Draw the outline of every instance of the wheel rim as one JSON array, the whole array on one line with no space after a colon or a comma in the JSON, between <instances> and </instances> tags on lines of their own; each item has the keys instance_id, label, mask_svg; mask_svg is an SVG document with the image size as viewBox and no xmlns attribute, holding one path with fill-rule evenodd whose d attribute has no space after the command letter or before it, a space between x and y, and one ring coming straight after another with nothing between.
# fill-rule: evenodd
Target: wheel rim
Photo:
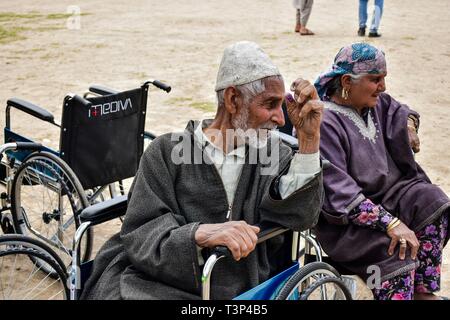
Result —
<instances>
[{"instance_id":1,"label":"wheel rim","mask_svg":"<svg viewBox=\"0 0 450 320\"><path fill-rule=\"evenodd\" d=\"M44 157L40 158L37 157L25 163L23 168L17 172L14 191L14 206L19 232L39 239L52 246L61 257L67 266L71 263L71 250L73 237L79 223L75 217L84 208L82 196L76 188L72 180L58 164Z\"/></svg>"},{"instance_id":2,"label":"wheel rim","mask_svg":"<svg viewBox=\"0 0 450 320\"><path fill-rule=\"evenodd\" d=\"M309 286L315 281L325 276L328 276L335 277L335 275L332 271L324 270L320 270L320 272L317 272L317 270L314 270L309 273L303 277L300 281L298 281L296 285L292 288L287 297L286 300L296 300L298 299L300 294L304 289L303 285L306 284ZM321 296L321 300L327 300L329 293L326 289L327 288L320 288L322 289Z\"/></svg>"},{"instance_id":3,"label":"wheel rim","mask_svg":"<svg viewBox=\"0 0 450 320\"><path fill-rule=\"evenodd\" d=\"M19 244L9 244L0 248L0 299L5 300L55 300L68 298L68 290L66 284L67 279L64 273L58 266L51 257L36 249Z\"/></svg>"},{"instance_id":4,"label":"wheel rim","mask_svg":"<svg viewBox=\"0 0 450 320\"><path fill-rule=\"evenodd\" d=\"M303 292L299 295L299 300L351 300L352 298L350 293L344 282L339 278L332 276L322 276L314 282Z\"/></svg>"}]
</instances>

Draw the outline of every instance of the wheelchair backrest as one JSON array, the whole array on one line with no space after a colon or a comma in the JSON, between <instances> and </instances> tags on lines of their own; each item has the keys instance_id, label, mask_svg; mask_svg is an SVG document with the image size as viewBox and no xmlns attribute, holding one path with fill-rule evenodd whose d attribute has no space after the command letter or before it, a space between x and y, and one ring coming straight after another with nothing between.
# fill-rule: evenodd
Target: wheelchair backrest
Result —
<instances>
[{"instance_id":1,"label":"wheelchair backrest","mask_svg":"<svg viewBox=\"0 0 450 320\"><path fill-rule=\"evenodd\" d=\"M104 96L85 98L78 96L68 96L64 99L60 141L60 155L74 171L85 189L104 185L134 176L137 170L140 158L143 152L145 118L147 99L148 85L139 88Z\"/></svg>"}]
</instances>

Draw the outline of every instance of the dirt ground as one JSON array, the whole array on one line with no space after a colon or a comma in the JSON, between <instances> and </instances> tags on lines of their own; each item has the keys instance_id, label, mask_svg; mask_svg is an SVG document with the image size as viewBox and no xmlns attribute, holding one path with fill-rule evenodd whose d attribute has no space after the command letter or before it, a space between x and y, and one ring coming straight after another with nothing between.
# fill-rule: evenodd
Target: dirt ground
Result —
<instances>
[{"instance_id":1,"label":"dirt ground","mask_svg":"<svg viewBox=\"0 0 450 320\"><path fill-rule=\"evenodd\" d=\"M83 94L92 83L100 83L119 89L133 88L148 78L156 78L167 82L173 89L170 95L156 89L150 92L146 129L158 134L183 129L188 119L198 119L212 116L215 106L215 77L222 52L225 46L239 40L251 40L260 44L278 66L288 86L298 75L313 81L318 74L329 66L339 48L350 43L364 40L382 48L387 56L389 74L387 80L388 92L421 114L421 150L416 159L434 182L450 195L450 164L450 133L447 114L450 98L444 94L450 90L447 74L450 70L449 0L437 0L425 8L420 0L403 1L399 0L386 1L380 31L383 37L375 39L357 37L357 1L341 0L316 0L308 27L317 33L312 38L293 33L295 13L290 0L168 1L142 0L80 1L23 0L19 2L5 1L0 2L0 103L6 104L7 98L20 97L46 108L60 121L62 100L68 92ZM14 110L11 123L14 130L58 149L59 129ZM447 247L444 258L442 294L450 295L450 251ZM96 231L97 246L120 228L120 222L113 222ZM76 5L82 15L66 14L72 5ZM4 108L0 112L0 121L4 121ZM369 298L370 294L363 292L360 298Z\"/></svg>"}]
</instances>

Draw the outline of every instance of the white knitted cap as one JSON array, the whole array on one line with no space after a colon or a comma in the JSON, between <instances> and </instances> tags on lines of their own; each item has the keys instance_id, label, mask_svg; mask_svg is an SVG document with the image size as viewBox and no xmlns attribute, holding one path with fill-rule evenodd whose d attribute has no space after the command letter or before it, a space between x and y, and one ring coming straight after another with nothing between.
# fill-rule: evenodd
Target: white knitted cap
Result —
<instances>
[{"instance_id":1,"label":"white knitted cap","mask_svg":"<svg viewBox=\"0 0 450 320\"><path fill-rule=\"evenodd\" d=\"M227 47L224 51L218 72L215 90L219 91L228 87L236 85L240 85L252 82L256 80L271 76L275 76L280 75L278 68L274 65L268 56L256 43L247 41L241 41Z\"/></svg>"}]
</instances>

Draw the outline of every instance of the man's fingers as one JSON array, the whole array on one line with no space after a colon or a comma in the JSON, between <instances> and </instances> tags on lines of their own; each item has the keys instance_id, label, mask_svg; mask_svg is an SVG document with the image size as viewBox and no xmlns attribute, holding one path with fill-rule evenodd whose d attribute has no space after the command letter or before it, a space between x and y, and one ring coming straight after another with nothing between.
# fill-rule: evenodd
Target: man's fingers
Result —
<instances>
[{"instance_id":1,"label":"man's fingers","mask_svg":"<svg viewBox=\"0 0 450 320\"><path fill-rule=\"evenodd\" d=\"M257 242L258 238L258 237L254 229L250 226L249 225L246 229L245 227L245 231L250 240L250 242L252 249L250 250L253 250Z\"/></svg>"},{"instance_id":2,"label":"man's fingers","mask_svg":"<svg viewBox=\"0 0 450 320\"><path fill-rule=\"evenodd\" d=\"M315 91L316 91L314 86L308 83L307 83L303 86L301 86L297 87L296 92L295 90L297 97L298 95L297 102L301 104L306 102L308 100L313 98Z\"/></svg>"},{"instance_id":3,"label":"man's fingers","mask_svg":"<svg viewBox=\"0 0 450 320\"><path fill-rule=\"evenodd\" d=\"M238 242L233 238L230 237L226 243L225 244L232 254L234 259L237 261L239 261L241 257L241 247Z\"/></svg>"},{"instance_id":4,"label":"man's fingers","mask_svg":"<svg viewBox=\"0 0 450 320\"><path fill-rule=\"evenodd\" d=\"M291 85L290 90L295 92L296 89L299 84L306 81L302 78L297 78L297 79L293 81Z\"/></svg>"},{"instance_id":5,"label":"man's fingers","mask_svg":"<svg viewBox=\"0 0 450 320\"><path fill-rule=\"evenodd\" d=\"M310 101L306 104L305 104L300 113L299 115L301 119L302 118L306 116L310 113L321 113L323 109L323 103L319 101Z\"/></svg>"},{"instance_id":6,"label":"man's fingers","mask_svg":"<svg viewBox=\"0 0 450 320\"><path fill-rule=\"evenodd\" d=\"M239 221L235 226L234 232L235 236L241 246L241 253L242 257L246 257L249 253L253 251L256 245L257 241L257 236L253 228L244 221Z\"/></svg>"},{"instance_id":7,"label":"man's fingers","mask_svg":"<svg viewBox=\"0 0 450 320\"><path fill-rule=\"evenodd\" d=\"M242 257L246 257L247 256L249 252L253 250L253 242L251 238L248 233L244 230L241 229L236 231L236 235L235 236L240 246L241 251L241 255Z\"/></svg>"}]
</instances>

